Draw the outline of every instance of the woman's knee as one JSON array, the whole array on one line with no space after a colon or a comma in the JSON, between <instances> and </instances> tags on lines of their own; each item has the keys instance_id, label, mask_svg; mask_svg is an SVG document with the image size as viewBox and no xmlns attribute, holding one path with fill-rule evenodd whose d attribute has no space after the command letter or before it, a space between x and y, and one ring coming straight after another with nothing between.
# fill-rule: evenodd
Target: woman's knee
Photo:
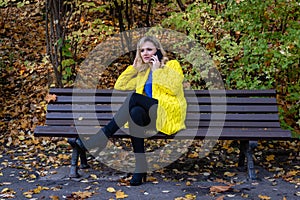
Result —
<instances>
[{"instance_id":1,"label":"woman's knee","mask_svg":"<svg viewBox=\"0 0 300 200\"><path fill-rule=\"evenodd\" d=\"M138 106L135 106L130 109L130 114L131 120L135 123L140 126L144 126L148 123L148 119L146 118L148 118L147 113L142 107Z\"/></svg>"}]
</instances>

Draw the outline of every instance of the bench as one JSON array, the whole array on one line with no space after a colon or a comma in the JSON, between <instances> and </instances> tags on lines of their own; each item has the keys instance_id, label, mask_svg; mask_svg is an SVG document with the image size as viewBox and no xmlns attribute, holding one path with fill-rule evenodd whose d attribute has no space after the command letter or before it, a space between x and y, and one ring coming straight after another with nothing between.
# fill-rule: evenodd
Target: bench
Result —
<instances>
[{"instance_id":1,"label":"bench","mask_svg":"<svg viewBox=\"0 0 300 200\"><path fill-rule=\"evenodd\" d=\"M180 131L174 135L169 136L161 133L160 132L146 139L171 139L175 137L178 139L188 139L201 140L205 139L226 140L235 140L239 141L240 147L238 166L242 168L247 167L248 175L251 180L255 180L256 177L252 155L253 149L258 140L287 140L291 139L291 132L288 130L283 130L280 126L275 90L184 90L188 105L186 123L187 129ZM47 109L45 125L36 127L34 131L34 137L59 137L74 138L78 137L78 129L87 131L79 134L91 134L97 132L99 127L107 124L124 100L129 91L119 91L107 89L96 90L92 89L53 88L50 88L49 94L57 96L55 101L49 102ZM73 147L72 160L78 160L78 156L81 155L81 162L85 162L85 153ZM129 138L130 136L121 129L113 136L116 138Z\"/></svg>"}]
</instances>

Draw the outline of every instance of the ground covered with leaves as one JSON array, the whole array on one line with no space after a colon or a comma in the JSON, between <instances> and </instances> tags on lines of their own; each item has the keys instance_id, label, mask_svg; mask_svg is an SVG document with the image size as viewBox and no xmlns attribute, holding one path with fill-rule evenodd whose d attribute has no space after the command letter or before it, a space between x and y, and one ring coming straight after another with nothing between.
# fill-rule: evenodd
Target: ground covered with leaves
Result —
<instances>
[{"instance_id":1,"label":"ground covered with leaves","mask_svg":"<svg viewBox=\"0 0 300 200\"><path fill-rule=\"evenodd\" d=\"M257 169L258 181L248 181L246 172L237 170L238 144L233 141L221 141L203 158L199 156L203 150L201 146L201 141L196 141L190 146L189 151L183 154L177 161L166 167L150 174L146 183L138 187L128 187L128 175L114 170L89 157L89 162L91 169L79 171L83 177L76 179L69 179L67 176L70 163L71 149L65 138L34 138L33 133L35 127L44 123L48 89L52 79L52 70L50 65L45 59L44 20L37 5L31 5L20 8L1 9L0 40L0 68L1 72L0 89L0 120L0 199L124 199L202 199L297 199L300 195L300 169L299 140L260 142L254 153L254 159ZM165 145L165 141L152 141L147 144L153 146ZM116 160L122 160L119 155L115 155ZM129 149L129 143L125 143Z\"/></svg>"}]
</instances>

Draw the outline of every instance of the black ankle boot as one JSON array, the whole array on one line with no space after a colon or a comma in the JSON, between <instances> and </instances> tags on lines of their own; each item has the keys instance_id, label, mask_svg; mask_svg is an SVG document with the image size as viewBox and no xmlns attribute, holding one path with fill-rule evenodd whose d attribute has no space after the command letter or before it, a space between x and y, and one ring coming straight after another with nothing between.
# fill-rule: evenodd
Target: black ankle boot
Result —
<instances>
[{"instance_id":1,"label":"black ankle boot","mask_svg":"<svg viewBox=\"0 0 300 200\"><path fill-rule=\"evenodd\" d=\"M147 181L146 180L147 173L134 173L132 179L130 181L130 185L133 186L138 186L142 184L142 183Z\"/></svg>"},{"instance_id":2,"label":"black ankle boot","mask_svg":"<svg viewBox=\"0 0 300 200\"><path fill-rule=\"evenodd\" d=\"M76 165L71 165L69 176L69 178L79 178L80 176L78 172L78 166Z\"/></svg>"},{"instance_id":3,"label":"black ankle boot","mask_svg":"<svg viewBox=\"0 0 300 200\"><path fill-rule=\"evenodd\" d=\"M79 154L80 158L80 169L89 169L90 167L90 166L87 161L87 158L85 150L84 152L80 152L80 156Z\"/></svg>"}]
</instances>

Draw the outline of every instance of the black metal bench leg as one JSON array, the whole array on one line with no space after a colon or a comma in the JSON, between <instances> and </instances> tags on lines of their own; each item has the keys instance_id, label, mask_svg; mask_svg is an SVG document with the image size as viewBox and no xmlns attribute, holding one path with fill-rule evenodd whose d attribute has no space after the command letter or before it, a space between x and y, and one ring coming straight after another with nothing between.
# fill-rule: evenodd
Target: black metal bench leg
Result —
<instances>
[{"instance_id":1,"label":"black metal bench leg","mask_svg":"<svg viewBox=\"0 0 300 200\"><path fill-rule=\"evenodd\" d=\"M255 180L256 178L255 170L254 165L254 163L252 155L252 148L249 144L248 142L246 154L247 159L248 173L249 177L251 180Z\"/></svg>"},{"instance_id":2,"label":"black metal bench leg","mask_svg":"<svg viewBox=\"0 0 300 200\"><path fill-rule=\"evenodd\" d=\"M86 153L87 151L83 143L80 138L76 138L75 143L79 153L80 157L80 167L81 169L85 169L90 168L90 167L87 162L87 158Z\"/></svg>"},{"instance_id":3,"label":"black metal bench leg","mask_svg":"<svg viewBox=\"0 0 300 200\"><path fill-rule=\"evenodd\" d=\"M255 141L241 141L240 146L240 154L238 166L240 167L244 167L245 165L245 158L247 158L247 165L248 175L251 180L256 180L256 176L254 164L253 157L253 149L257 147L257 142Z\"/></svg>"},{"instance_id":4,"label":"black metal bench leg","mask_svg":"<svg viewBox=\"0 0 300 200\"><path fill-rule=\"evenodd\" d=\"M240 141L240 147L239 158L238 167L242 169L245 167L245 157L246 153L245 155L246 150L246 146L248 142L249 141Z\"/></svg>"},{"instance_id":5,"label":"black metal bench leg","mask_svg":"<svg viewBox=\"0 0 300 200\"><path fill-rule=\"evenodd\" d=\"M70 138L69 137L68 142L72 147L72 150L71 165L69 176L69 177L73 178L77 178L81 176L79 175L78 171L78 167L79 153L78 145L76 145L76 138Z\"/></svg>"}]
</instances>

